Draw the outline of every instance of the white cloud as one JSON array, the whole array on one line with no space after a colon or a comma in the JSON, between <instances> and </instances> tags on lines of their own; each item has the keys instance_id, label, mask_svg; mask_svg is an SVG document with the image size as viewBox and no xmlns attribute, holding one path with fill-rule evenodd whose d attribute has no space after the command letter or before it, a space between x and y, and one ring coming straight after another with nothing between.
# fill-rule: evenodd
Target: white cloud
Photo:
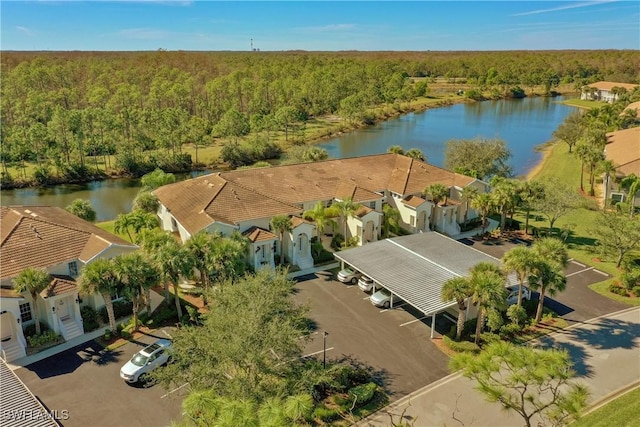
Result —
<instances>
[{"instance_id":1,"label":"white cloud","mask_svg":"<svg viewBox=\"0 0 640 427\"><path fill-rule=\"evenodd\" d=\"M614 2L617 0L602 0L604 1L584 2L578 2L567 4L560 6L547 9L542 9L526 12L515 14L511 16L525 16L544 13L552 12L571 9L586 7L608 3Z\"/></svg>"},{"instance_id":2,"label":"white cloud","mask_svg":"<svg viewBox=\"0 0 640 427\"><path fill-rule=\"evenodd\" d=\"M28 36L30 36L30 37L35 35L34 31L26 27L22 26L16 26L15 28L19 31Z\"/></svg>"}]
</instances>

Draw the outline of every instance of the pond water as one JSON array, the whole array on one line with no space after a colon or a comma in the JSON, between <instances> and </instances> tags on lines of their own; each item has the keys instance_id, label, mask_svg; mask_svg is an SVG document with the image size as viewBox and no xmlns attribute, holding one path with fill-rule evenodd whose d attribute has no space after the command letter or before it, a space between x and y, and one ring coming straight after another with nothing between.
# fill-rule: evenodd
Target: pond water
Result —
<instances>
[{"instance_id":1,"label":"pond water","mask_svg":"<svg viewBox=\"0 0 640 427\"><path fill-rule=\"evenodd\" d=\"M332 158L341 158L383 153L392 145L399 145L406 149L420 148L427 157L428 162L438 166L443 166L446 142L452 139L497 138L505 140L513 155L511 163L517 175L525 174L541 160L541 154L536 151L536 147L550 140L553 132L564 119L575 109L558 102L563 98L549 98L537 97L514 100L487 101L470 104L460 104L428 110L424 112L408 114L372 127L352 132L330 140L322 144ZM109 179L82 184L65 184L42 188L29 188L0 191L0 201L1 205L44 205L65 207L78 198L89 200L97 213L97 221L113 220L119 213L129 212L134 198L140 187L140 181L129 179ZM182 179L204 173L200 172L179 176Z\"/></svg>"}]
</instances>

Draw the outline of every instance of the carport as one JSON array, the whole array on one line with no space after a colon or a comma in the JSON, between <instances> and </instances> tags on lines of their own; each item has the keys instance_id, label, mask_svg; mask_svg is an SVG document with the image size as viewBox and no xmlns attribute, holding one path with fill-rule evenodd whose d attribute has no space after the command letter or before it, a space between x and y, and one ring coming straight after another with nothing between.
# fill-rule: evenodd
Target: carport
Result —
<instances>
[{"instance_id":1,"label":"carport","mask_svg":"<svg viewBox=\"0 0 640 427\"><path fill-rule=\"evenodd\" d=\"M392 293L392 302L395 295L427 316L431 316L433 326L437 314L457 305L455 301L442 302L440 294L443 284L448 280L455 277L466 276L471 268L479 262L490 262L500 266L500 260L436 232L428 232L377 241L363 246L335 253L334 257L374 280L374 282ZM431 327L431 338L434 338L434 327ZM510 277L509 283L514 280Z\"/></svg>"}]
</instances>

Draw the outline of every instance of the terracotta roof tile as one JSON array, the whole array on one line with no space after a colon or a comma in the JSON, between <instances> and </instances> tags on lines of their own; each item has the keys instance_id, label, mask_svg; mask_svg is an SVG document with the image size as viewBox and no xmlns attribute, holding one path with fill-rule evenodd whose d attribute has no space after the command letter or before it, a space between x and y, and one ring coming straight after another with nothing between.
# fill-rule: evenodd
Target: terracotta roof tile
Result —
<instances>
[{"instance_id":1,"label":"terracotta roof tile","mask_svg":"<svg viewBox=\"0 0 640 427\"><path fill-rule=\"evenodd\" d=\"M369 213L373 211L374 210L366 206L360 205L362 206L358 207L354 213L354 216L361 218Z\"/></svg>"},{"instance_id":2,"label":"terracotta roof tile","mask_svg":"<svg viewBox=\"0 0 640 427\"><path fill-rule=\"evenodd\" d=\"M47 298L63 294L65 293L77 291L77 287L75 279L69 276L57 275L52 275L52 280L48 287L39 294L44 298Z\"/></svg>"},{"instance_id":3,"label":"terracotta roof tile","mask_svg":"<svg viewBox=\"0 0 640 427\"><path fill-rule=\"evenodd\" d=\"M622 116L626 111L635 110L636 114L636 117L640 116L640 101L638 101L630 104L625 108L621 114Z\"/></svg>"},{"instance_id":4,"label":"terracotta roof tile","mask_svg":"<svg viewBox=\"0 0 640 427\"><path fill-rule=\"evenodd\" d=\"M293 216L292 218L291 216L292 228L295 228L299 226L299 225L306 224L315 225L313 222L305 220L305 219L299 217Z\"/></svg>"},{"instance_id":5,"label":"terracotta roof tile","mask_svg":"<svg viewBox=\"0 0 640 427\"><path fill-rule=\"evenodd\" d=\"M0 298L23 298L22 295L16 292L12 289L4 288L0 288Z\"/></svg>"},{"instance_id":6,"label":"terracotta roof tile","mask_svg":"<svg viewBox=\"0 0 640 427\"><path fill-rule=\"evenodd\" d=\"M401 201L403 204L416 208L423 204L423 203L427 201L423 198L418 196L414 196L412 195Z\"/></svg>"},{"instance_id":7,"label":"terracotta roof tile","mask_svg":"<svg viewBox=\"0 0 640 427\"><path fill-rule=\"evenodd\" d=\"M607 133L607 143L605 147L606 158L614 163L617 171L627 175L634 173L640 177L640 127L633 128Z\"/></svg>"},{"instance_id":8,"label":"terracotta roof tile","mask_svg":"<svg viewBox=\"0 0 640 427\"><path fill-rule=\"evenodd\" d=\"M248 238L253 243L261 241L273 240L277 240L277 236L269 231L259 227L253 226L241 233Z\"/></svg>"},{"instance_id":9,"label":"terracotta roof tile","mask_svg":"<svg viewBox=\"0 0 640 427\"><path fill-rule=\"evenodd\" d=\"M381 197L379 193L389 190L402 195L419 194L425 187L434 183L463 187L475 180L401 155L387 153L383 154L257 169L238 170L200 177L166 186L154 191L163 205L169 209L176 219L192 234L217 221L233 224L247 220L269 217L280 214L299 214L304 203L333 200L337 197L351 195L354 201L374 200Z\"/></svg>"},{"instance_id":10,"label":"terracotta roof tile","mask_svg":"<svg viewBox=\"0 0 640 427\"><path fill-rule=\"evenodd\" d=\"M97 255L111 244L127 246L133 249L138 247L98 227L75 216L60 208L36 206L0 207L1 217L2 240L0 246L0 276L4 278L14 277L27 267L45 268L78 259L85 261Z\"/></svg>"}]
</instances>

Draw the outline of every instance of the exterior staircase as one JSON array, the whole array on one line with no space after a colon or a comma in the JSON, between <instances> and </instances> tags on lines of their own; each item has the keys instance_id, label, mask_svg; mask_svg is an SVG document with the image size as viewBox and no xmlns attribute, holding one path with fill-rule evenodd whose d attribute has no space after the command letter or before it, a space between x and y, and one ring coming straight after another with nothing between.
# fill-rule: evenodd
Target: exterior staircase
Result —
<instances>
[{"instance_id":1,"label":"exterior staircase","mask_svg":"<svg viewBox=\"0 0 640 427\"><path fill-rule=\"evenodd\" d=\"M61 330L64 340L68 341L76 337L84 334L84 332L77 322L71 318L59 321L61 322Z\"/></svg>"},{"instance_id":2,"label":"exterior staircase","mask_svg":"<svg viewBox=\"0 0 640 427\"><path fill-rule=\"evenodd\" d=\"M5 342L0 343L0 349L2 350L0 353L1 357L6 361L4 362L9 362L26 356L26 352L25 348L21 345L19 341L15 339L10 340Z\"/></svg>"},{"instance_id":3,"label":"exterior staircase","mask_svg":"<svg viewBox=\"0 0 640 427\"><path fill-rule=\"evenodd\" d=\"M308 256L304 257L299 257L297 260L297 264L301 271L302 270L303 270L311 268L314 266L314 262L312 257L311 256Z\"/></svg>"}]
</instances>

